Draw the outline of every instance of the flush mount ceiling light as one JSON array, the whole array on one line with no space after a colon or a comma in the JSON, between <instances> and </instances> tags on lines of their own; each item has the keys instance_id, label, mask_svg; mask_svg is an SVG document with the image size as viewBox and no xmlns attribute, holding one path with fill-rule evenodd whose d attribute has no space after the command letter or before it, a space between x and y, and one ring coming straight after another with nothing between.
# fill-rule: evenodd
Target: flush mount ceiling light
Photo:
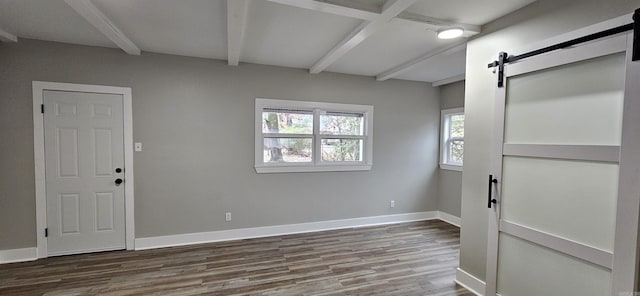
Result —
<instances>
[{"instance_id":1,"label":"flush mount ceiling light","mask_svg":"<svg viewBox=\"0 0 640 296\"><path fill-rule=\"evenodd\" d=\"M440 39L451 39L459 37L465 32L462 28L456 28L458 27L454 28L448 28L437 31L437 37Z\"/></svg>"}]
</instances>

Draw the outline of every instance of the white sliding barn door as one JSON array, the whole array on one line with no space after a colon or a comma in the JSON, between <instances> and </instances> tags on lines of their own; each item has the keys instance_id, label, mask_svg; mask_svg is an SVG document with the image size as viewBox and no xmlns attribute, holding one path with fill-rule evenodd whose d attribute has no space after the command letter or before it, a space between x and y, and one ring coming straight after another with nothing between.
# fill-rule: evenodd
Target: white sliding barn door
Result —
<instances>
[{"instance_id":1,"label":"white sliding barn door","mask_svg":"<svg viewBox=\"0 0 640 296\"><path fill-rule=\"evenodd\" d=\"M44 108L44 124L46 173L46 211L48 234L47 241L48 255L61 255L97 251L125 249L125 206L123 181L124 177L123 95L113 94L44 90L43 94Z\"/></svg>"},{"instance_id":2,"label":"white sliding barn door","mask_svg":"<svg viewBox=\"0 0 640 296\"><path fill-rule=\"evenodd\" d=\"M632 39L627 35L613 37L533 57L505 66L505 86L497 89L491 177L488 181L489 231L486 295L519 296L557 295L596 296L612 295L619 266L613 263L617 248L616 225L621 225L617 212L622 205L619 200L621 170L620 151L625 142L623 135L623 116L632 110L625 110L625 79L630 58L626 47ZM637 223L632 228L624 231L637 231Z\"/></svg>"}]
</instances>

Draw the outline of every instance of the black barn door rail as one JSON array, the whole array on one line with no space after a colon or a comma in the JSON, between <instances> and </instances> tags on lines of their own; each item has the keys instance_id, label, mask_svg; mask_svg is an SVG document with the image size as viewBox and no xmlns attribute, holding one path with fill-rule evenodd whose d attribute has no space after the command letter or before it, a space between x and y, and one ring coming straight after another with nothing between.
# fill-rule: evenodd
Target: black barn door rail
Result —
<instances>
[{"instance_id":1,"label":"black barn door rail","mask_svg":"<svg viewBox=\"0 0 640 296\"><path fill-rule=\"evenodd\" d=\"M488 64L488 68L498 67L498 87L503 87L504 83L504 65L510 63L545 53L566 48L583 43L632 30L634 31L633 43L632 60L636 61L640 60L640 8L635 10L633 17L634 22L624 25L599 32L574 39L546 47L521 54L511 56L504 52L500 52L498 60Z\"/></svg>"}]
</instances>

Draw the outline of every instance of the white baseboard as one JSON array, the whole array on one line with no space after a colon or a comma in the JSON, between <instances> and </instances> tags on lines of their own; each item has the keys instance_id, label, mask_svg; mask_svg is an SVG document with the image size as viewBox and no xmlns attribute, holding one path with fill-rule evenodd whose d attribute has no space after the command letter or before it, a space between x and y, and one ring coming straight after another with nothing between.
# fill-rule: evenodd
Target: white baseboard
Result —
<instances>
[{"instance_id":1,"label":"white baseboard","mask_svg":"<svg viewBox=\"0 0 640 296\"><path fill-rule=\"evenodd\" d=\"M142 238L135 239L135 250L140 250L205 243L253 238L322 231L329 230L390 224L437 219L459 227L460 223L460 218L454 216L440 211L421 212L378 216L326 221L281 225L206 232ZM0 264L7 263L37 260L37 247L17 249L0 250Z\"/></svg>"},{"instance_id":2,"label":"white baseboard","mask_svg":"<svg viewBox=\"0 0 640 296\"><path fill-rule=\"evenodd\" d=\"M438 219L458 227L460 227L461 223L461 218L455 216L447 213L446 212L438 211Z\"/></svg>"},{"instance_id":3,"label":"white baseboard","mask_svg":"<svg viewBox=\"0 0 640 296\"><path fill-rule=\"evenodd\" d=\"M0 264L9 263L29 261L37 260L37 254L35 246L30 248L11 249L5 250L0 250Z\"/></svg>"},{"instance_id":4,"label":"white baseboard","mask_svg":"<svg viewBox=\"0 0 640 296\"><path fill-rule=\"evenodd\" d=\"M379 216L346 219L315 222L294 224L270 226L195 233L142 238L135 239L135 250L140 250L205 243L254 238L313 232L348 228L390 224L427 220L438 219L439 215L439 211L422 212Z\"/></svg>"},{"instance_id":5,"label":"white baseboard","mask_svg":"<svg viewBox=\"0 0 640 296\"><path fill-rule=\"evenodd\" d=\"M481 280L461 269L457 267L456 273L456 277L455 282L460 285L467 289L473 293L479 296L483 296L485 289L485 282Z\"/></svg>"}]
</instances>

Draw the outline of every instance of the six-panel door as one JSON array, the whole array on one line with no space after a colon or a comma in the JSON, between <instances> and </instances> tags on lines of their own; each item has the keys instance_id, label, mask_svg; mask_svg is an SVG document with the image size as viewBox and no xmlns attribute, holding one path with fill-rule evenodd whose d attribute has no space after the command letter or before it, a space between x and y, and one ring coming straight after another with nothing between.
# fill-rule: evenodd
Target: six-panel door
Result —
<instances>
[{"instance_id":1,"label":"six-panel door","mask_svg":"<svg viewBox=\"0 0 640 296\"><path fill-rule=\"evenodd\" d=\"M44 95L45 112L44 116L45 140L47 219L48 234L47 243L49 255L60 255L97 251L125 249L125 221L124 184L118 184L117 179L124 181L123 110L123 95L45 90Z\"/></svg>"}]
</instances>

